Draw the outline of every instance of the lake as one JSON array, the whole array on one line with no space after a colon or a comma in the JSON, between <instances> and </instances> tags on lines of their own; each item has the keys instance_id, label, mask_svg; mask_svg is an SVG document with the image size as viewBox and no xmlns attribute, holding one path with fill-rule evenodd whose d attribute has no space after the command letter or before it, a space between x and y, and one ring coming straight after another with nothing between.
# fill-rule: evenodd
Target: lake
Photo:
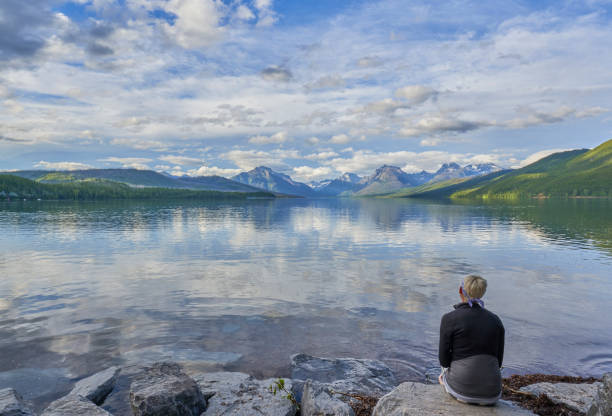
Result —
<instances>
[{"instance_id":1,"label":"lake","mask_svg":"<svg viewBox=\"0 0 612 416\"><path fill-rule=\"evenodd\" d=\"M612 200L532 200L511 205L475 205L407 200L346 199L278 199L237 203L147 202L79 203L24 202L0 203L0 388L14 386L30 399L45 402L69 389L74 379L115 364L172 359L197 367L249 372L258 377L288 375L290 355L299 352L323 356L343 356L380 359L394 369L401 380L423 380L438 373L437 348L440 317L458 302L457 288L464 275L476 273L489 279L486 306L500 316L506 328L505 374L539 372L598 376L612 369Z\"/></svg>"}]
</instances>

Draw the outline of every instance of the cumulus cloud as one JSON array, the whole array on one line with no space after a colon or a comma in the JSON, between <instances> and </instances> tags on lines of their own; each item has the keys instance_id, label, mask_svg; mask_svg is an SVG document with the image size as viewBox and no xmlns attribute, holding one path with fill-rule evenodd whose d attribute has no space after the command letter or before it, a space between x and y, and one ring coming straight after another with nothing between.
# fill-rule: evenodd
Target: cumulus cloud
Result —
<instances>
[{"instance_id":1,"label":"cumulus cloud","mask_svg":"<svg viewBox=\"0 0 612 416\"><path fill-rule=\"evenodd\" d=\"M322 151L324 152L315 153L308 155L304 156L304 159L313 160L322 160L329 159L333 157L339 156L339 154L333 151Z\"/></svg>"},{"instance_id":2,"label":"cumulus cloud","mask_svg":"<svg viewBox=\"0 0 612 416\"><path fill-rule=\"evenodd\" d=\"M271 66L261 70L260 74L263 78L269 81L282 82L289 82L292 78L292 74L289 69L277 66Z\"/></svg>"},{"instance_id":3,"label":"cumulus cloud","mask_svg":"<svg viewBox=\"0 0 612 416\"><path fill-rule=\"evenodd\" d=\"M346 82L341 76L336 74L337 75L327 75L320 78L312 82L305 85L306 90L315 90L328 89L341 88L345 86Z\"/></svg>"},{"instance_id":4,"label":"cumulus cloud","mask_svg":"<svg viewBox=\"0 0 612 416\"><path fill-rule=\"evenodd\" d=\"M166 32L170 38L183 47L189 49L206 47L218 41L224 30L220 25L220 20L223 16L218 3L212 0L169 0L165 5L164 10L176 16L173 23L164 23L164 27Z\"/></svg>"},{"instance_id":5,"label":"cumulus cloud","mask_svg":"<svg viewBox=\"0 0 612 416\"><path fill-rule=\"evenodd\" d=\"M241 20L251 20L255 18L255 16L251 9L249 8L245 5L239 5L235 13L237 18Z\"/></svg>"},{"instance_id":6,"label":"cumulus cloud","mask_svg":"<svg viewBox=\"0 0 612 416\"><path fill-rule=\"evenodd\" d=\"M336 144L345 144L350 143L351 139L348 135L344 134L333 135L329 140L329 143Z\"/></svg>"},{"instance_id":7,"label":"cumulus cloud","mask_svg":"<svg viewBox=\"0 0 612 416\"><path fill-rule=\"evenodd\" d=\"M325 179L329 178L332 175L333 171L330 167L320 167L300 166L293 168L293 173L292 177L297 180L303 182L307 182Z\"/></svg>"},{"instance_id":8,"label":"cumulus cloud","mask_svg":"<svg viewBox=\"0 0 612 416\"><path fill-rule=\"evenodd\" d=\"M283 170L289 167L286 159L300 159L300 155L298 151L294 150L286 150L276 149L270 152L255 150L234 150L221 154L220 157L227 160L231 161L242 170L250 170L259 166L267 166L271 168Z\"/></svg>"},{"instance_id":9,"label":"cumulus cloud","mask_svg":"<svg viewBox=\"0 0 612 416\"><path fill-rule=\"evenodd\" d=\"M45 33L53 25L53 16L48 9L48 2L41 0L33 0L24 2L20 0L2 0L0 3L0 61L9 60L13 58L30 57L34 55L44 47L46 43Z\"/></svg>"},{"instance_id":10,"label":"cumulus cloud","mask_svg":"<svg viewBox=\"0 0 612 416\"><path fill-rule=\"evenodd\" d=\"M528 113L526 117L512 119L505 123L510 128L520 129L544 124L559 123L565 121L571 117L580 118L593 117L604 113L609 110L598 106L589 108L579 111L573 108L566 106L562 106L555 110L546 112L547 111L535 111L528 109L523 109L522 113Z\"/></svg>"},{"instance_id":11,"label":"cumulus cloud","mask_svg":"<svg viewBox=\"0 0 612 416\"><path fill-rule=\"evenodd\" d=\"M120 164L122 168L131 168L141 170L147 170L151 168L147 164L154 160L148 158L126 157L109 157L107 158L98 159L98 161L104 162L115 163Z\"/></svg>"},{"instance_id":12,"label":"cumulus cloud","mask_svg":"<svg viewBox=\"0 0 612 416\"><path fill-rule=\"evenodd\" d=\"M164 151L168 150L168 145L160 141L154 140L141 139L127 138L115 138L110 141L110 144L116 146L122 146L129 147L135 149L141 150Z\"/></svg>"},{"instance_id":13,"label":"cumulus cloud","mask_svg":"<svg viewBox=\"0 0 612 416\"><path fill-rule=\"evenodd\" d=\"M93 167L90 165L78 162L50 162L41 160L34 165L34 167L39 168L46 170L80 170L89 169Z\"/></svg>"},{"instance_id":14,"label":"cumulus cloud","mask_svg":"<svg viewBox=\"0 0 612 416\"><path fill-rule=\"evenodd\" d=\"M471 121L458 119L453 116L449 116L442 114L432 115L422 118L415 123L410 122L406 123L400 131L400 134L409 137L431 134L450 133L462 133L493 125L493 122L483 121Z\"/></svg>"},{"instance_id":15,"label":"cumulus cloud","mask_svg":"<svg viewBox=\"0 0 612 416\"><path fill-rule=\"evenodd\" d=\"M288 133L285 131L281 131L271 136L267 136L261 135L251 137L248 141L253 144L278 144L283 143L289 140Z\"/></svg>"},{"instance_id":16,"label":"cumulus cloud","mask_svg":"<svg viewBox=\"0 0 612 416\"><path fill-rule=\"evenodd\" d=\"M394 100L389 98L378 101L369 103L360 110L366 113L386 114L387 115L393 114L397 110L401 109L410 108L412 104Z\"/></svg>"},{"instance_id":17,"label":"cumulus cloud","mask_svg":"<svg viewBox=\"0 0 612 416\"><path fill-rule=\"evenodd\" d=\"M520 162L515 168L518 168L526 166L538 161L539 160L548 156L555 153L567 151L572 149L546 149L548 150L543 150L532 154Z\"/></svg>"},{"instance_id":18,"label":"cumulus cloud","mask_svg":"<svg viewBox=\"0 0 612 416\"><path fill-rule=\"evenodd\" d=\"M238 174L241 173L241 169L221 168L213 166L208 166L202 165L198 169L188 170L185 174L189 176L220 176L229 178Z\"/></svg>"},{"instance_id":19,"label":"cumulus cloud","mask_svg":"<svg viewBox=\"0 0 612 416\"><path fill-rule=\"evenodd\" d=\"M310 145L317 145L319 142L320 144L320 139L314 136L306 139L305 142Z\"/></svg>"},{"instance_id":20,"label":"cumulus cloud","mask_svg":"<svg viewBox=\"0 0 612 416\"><path fill-rule=\"evenodd\" d=\"M432 88L420 85L411 85L400 88L395 91L395 96L406 100L413 105L421 104L430 98L435 96L438 93Z\"/></svg>"},{"instance_id":21,"label":"cumulus cloud","mask_svg":"<svg viewBox=\"0 0 612 416\"><path fill-rule=\"evenodd\" d=\"M177 155L166 155L158 157L159 160L167 162L175 165L188 166L198 166L202 164L202 159Z\"/></svg>"}]
</instances>

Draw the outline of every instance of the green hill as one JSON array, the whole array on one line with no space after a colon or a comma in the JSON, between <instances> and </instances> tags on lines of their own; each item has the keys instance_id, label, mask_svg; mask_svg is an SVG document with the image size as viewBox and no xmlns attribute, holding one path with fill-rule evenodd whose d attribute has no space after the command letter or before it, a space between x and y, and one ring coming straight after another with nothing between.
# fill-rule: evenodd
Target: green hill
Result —
<instances>
[{"instance_id":1,"label":"green hill","mask_svg":"<svg viewBox=\"0 0 612 416\"><path fill-rule=\"evenodd\" d=\"M419 197L465 199L514 199L534 197L612 197L612 139L591 150L585 149L556 153L548 156L523 168L507 171L502 171L468 180L456 181L449 181L405 190L390 196L403 197Z\"/></svg>"},{"instance_id":2,"label":"green hill","mask_svg":"<svg viewBox=\"0 0 612 416\"><path fill-rule=\"evenodd\" d=\"M172 176L149 170L125 169L88 169L86 170L64 171L53 171L31 170L10 172L10 174L44 183L62 183L93 179L104 180L122 183L137 187L155 187L202 190L237 192L257 192L263 190L218 176L183 177Z\"/></svg>"},{"instance_id":3,"label":"green hill","mask_svg":"<svg viewBox=\"0 0 612 416\"><path fill-rule=\"evenodd\" d=\"M417 187L409 188L405 188L395 193L383 196L385 198L408 197L431 198L433 199L450 197L454 192L475 187L481 184L495 179L509 172L509 170L503 170L484 175L475 177L459 178L452 179L440 182L428 183Z\"/></svg>"},{"instance_id":4,"label":"green hill","mask_svg":"<svg viewBox=\"0 0 612 416\"><path fill-rule=\"evenodd\" d=\"M59 183L42 183L14 175L0 174L0 200L16 199L67 200L102 200L125 199L160 200L177 199L206 200L235 200L252 198L273 197L273 194L266 192L227 192L155 187L135 188L122 183L95 178Z\"/></svg>"}]
</instances>

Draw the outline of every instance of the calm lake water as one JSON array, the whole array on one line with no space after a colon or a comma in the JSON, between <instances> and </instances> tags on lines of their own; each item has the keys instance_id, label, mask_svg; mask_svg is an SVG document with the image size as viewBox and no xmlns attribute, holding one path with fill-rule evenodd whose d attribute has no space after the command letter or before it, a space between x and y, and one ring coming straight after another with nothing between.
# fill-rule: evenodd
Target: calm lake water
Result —
<instances>
[{"instance_id":1,"label":"calm lake water","mask_svg":"<svg viewBox=\"0 0 612 416\"><path fill-rule=\"evenodd\" d=\"M531 201L517 205L463 205L405 200L295 199L209 204L171 202L59 203L26 202L0 204L0 387L17 387L28 398L43 402L69 389L73 380L111 365L172 358L193 367L246 371L260 377L287 375L290 354L301 352L324 356L349 356L384 360L403 379L421 380L436 372L439 319L458 301L457 288L463 276L478 272L490 281L485 305L501 317L506 328L505 373L543 372L579 375L599 375L612 369L612 200Z\"/></svg>"}]
</instances>

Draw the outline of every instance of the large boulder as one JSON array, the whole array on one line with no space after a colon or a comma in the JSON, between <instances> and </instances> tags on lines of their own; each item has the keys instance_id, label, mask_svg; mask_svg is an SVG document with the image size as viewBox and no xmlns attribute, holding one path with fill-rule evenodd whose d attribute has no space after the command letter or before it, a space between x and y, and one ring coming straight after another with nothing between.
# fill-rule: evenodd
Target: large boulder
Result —
<instances>
[{"instance_id":1,"label":"large boulder","mask_svg":"<svg viewBox=\"0 0 612 416\"><path fill-rule=\"evenodd\" d=\"M34 414L32 410L17 391L11 388L8 388L0 390L0 416L33 416Z\"/></svg>"},{"instance_id":2,"label":"large boulder","mask_svg":"<svg viewBox=\"0 0 612 416\"><path fill-rule=\"evenodd\" d=\"M372 416L418 416L441 415L466 416L534 416L531 412L505 401L501 400L494 406L486 406L470 405L459 402L450 396L441 385L426 384L411 382L401 384L391 392L381 398L373 411Z\"/></svg>"},{"instance_id":3,"label":"large boulder","mask_svg":"<svg viewBox=\"0 0 612 416\"><path fill-rule=\"evenodd\" d=\"M544 394L554 403L559 404L563 404L572 409L585 414L589 409L597 393L598 388L602 383L595 383L591 384L583 383L559 383L541 382L522 387L520 391L528 392L540 396Z\"/></svg>"},{"instance_id":4,"label":"large boulder","mask_svg":"<svg viewBox=\"0 0 612 416\"><path fill-rule=\"evenodd\" d=\"M359 394L366 396L380 397L393 389L398 383L391 369L379 360L344 358L325 358L315 357L304 354L296 354L291 357L291 377L294 381L296 395L300 400L305 380L311 380L323 384L331 390L344 393Z\"/></svg>"},{"instance_id":5,"label":"large boulder","mask_svg":"<svg viewBox=\"0 0 612 416\"><path fill-rule=\"evenodd\" d=\"M593 402L590 408L587 413L587 416L608 416L612 415L612 373L606 373L603 377L597 393L594 398Z\"/></svg>"},{"instance_id":6,"label":"large boulder","mask_svg":"<svg viewBox=\"0 0 612 416\"><path fill-rule=\"evenodd\" d=\"M112 390L114 386L120 371L119 367L112 367L77 382L70 394L84 397L98 405L102 404L104 400Z\"/></svg>"},{"instance_id":7,"label":"large boulder","mask_svg":"<svg viewBox=\"0 0 612 416\"><path fill-rule=\"evenodd\" d=\"M304 383L301 401L301 416L355 416L351 407L345 402L336 397L329 387L325 384L320 383L308 380Z\"/></svg>"},{"instance_id":8,"label":"large boulder","mask_svg":"<svg viewBox=\"0 0 612 416\"><path fill-rule=\"evenodd\" d=\"M208 401L208 406L202 416L218 416L223 415L244 416L258 415L281 416L294 416L297 412L296 407L287 399L283 397L283 392L273 395L269 389L275 380L271 379L260 381L247 374L236 372L215 372L198 374L193 376ZM285 380L285 388L290 392L292 387L291 380Z\"/></svg>"},{"instance_id":9,"label":"large boulder","mask_svg":"<svg viewBox=\"0 0 612 416\"><path fill-rule=\"evenodd\" d=\"M335 411L340 415L354 415L349 404L357 404L357 400L341 393L374 397L380 397L393 389L398 384L394 374L385 364L377 360L346 358L323 358L302 354L296 354L291 357L291 377L293 381L293 393L302 404L302 416L316 416L331 415Z\"/></svg>"},{"instance_id":10,"label":"large boulder","mask_svg":"<svg viewBox=\"0 0 612 416\"><path fill-rule=\"evenodd\" d=\"M68 395L51 403L40 416L81 416L85 415L90 416L112 416L112 415L89 400L81 396L73 395Z\"/></svg>"},{"instance_id":11,"label":"large boulder","mask_svg":"<svg viewBox=\"0 0 612 416\"><path fill-rule=\"evenodd\" d=\"M206 401L196 382L182 371L181 367L175 363L157 363L144 369L134 377L130 389L130 402L134 416L199 416L206 408Z\"/></svg>"}]
</instances>

